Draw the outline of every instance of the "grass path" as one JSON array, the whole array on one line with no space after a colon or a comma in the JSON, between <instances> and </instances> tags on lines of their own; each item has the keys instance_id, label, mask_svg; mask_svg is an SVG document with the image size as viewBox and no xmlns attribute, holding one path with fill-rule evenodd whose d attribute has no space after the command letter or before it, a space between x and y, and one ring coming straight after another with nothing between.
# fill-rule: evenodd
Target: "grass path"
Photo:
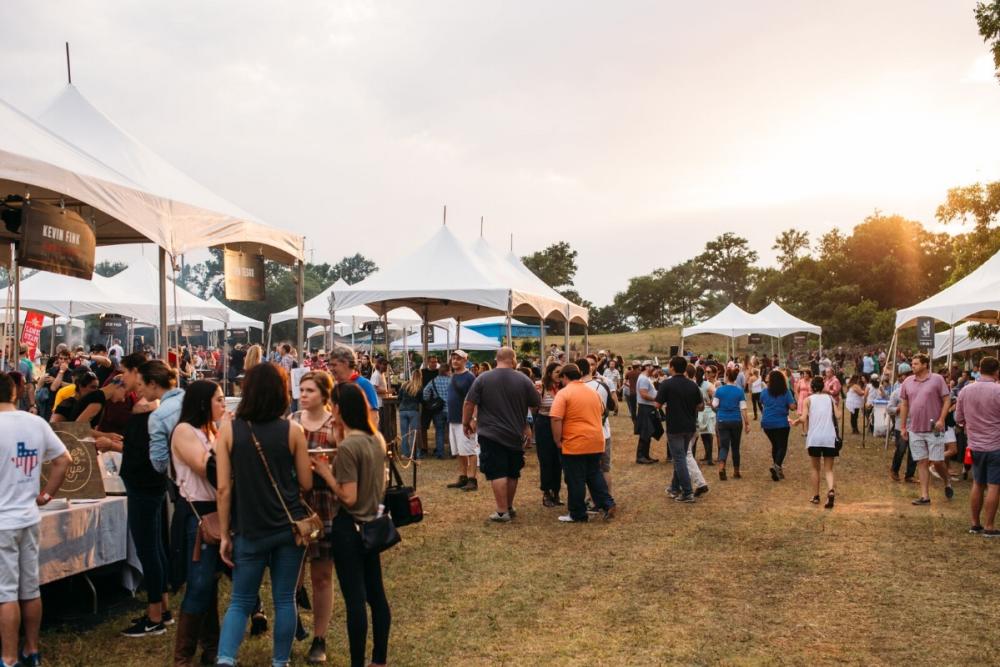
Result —
<instances>
[{"instance_id":1,"label":"grass path","mask_svg":"<svg viewBox=\"0 0 1000 667\"><path fill-rule=\"evenodd\" d=\"M720 482L714 472L705 470L712 491L694 506L675 504L663 494L671 465L634 466L634 440L627 417L614 418L614 495L622 511L613 523L558 524L557 511L540 506L535 453L530 451L518 503L519 517L510 525L487 524L492 498L484 486L474 495L444 489L453 476L452 461L428 461L422 465L418 482L427 513L424 523L403 529L404 541L382 559L393 616L390 662L396 665L775 665L917 665L1000 664L1000 542L966 534L969 483L957 482L955 500L946 503L940 485L933 487L931 507L912 507L915 487L890 481L886 472L889 459L878 442L860 450L860 440L849 437L837 466L838 503L832 512L809 504L808 464L801 438L792 435L785 482L773 483L768 475L769 445L756 424L743 449L743 479ZM115 635L128 619L125 613L84 634L68 629L48 630L43 638L48 665L168 665L173 635L134 641ZM347 665L342 604L338 596L327 642L332 665ZM240 664L269 665L270 636L245 642ZM300 664L307 642L294 646ZM663 458L662 441L653 450Z\"/></svg>"}]
</instances>

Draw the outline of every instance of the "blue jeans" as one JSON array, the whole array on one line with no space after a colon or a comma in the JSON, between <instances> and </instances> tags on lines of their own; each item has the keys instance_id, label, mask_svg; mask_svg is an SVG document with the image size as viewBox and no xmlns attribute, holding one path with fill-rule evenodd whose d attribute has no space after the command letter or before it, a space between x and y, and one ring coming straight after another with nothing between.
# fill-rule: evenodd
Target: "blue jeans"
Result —
<instances>
[{"instance_id":1,"label":"blue jeans","mask_svg":"<svg viewBox=\"0 0 1000 667\"><path fill-rule=\"evenodd\" d=\"M732 461L734 468L739 468L741 463L740 452L741 439L744 427L742 422L738 421L720 422L717 424L719 435L719 445L718 460L724 464L732 451Z\"/></svg>"},{"instance_id":2,"label":"blue jeans","mask_svg":"<svg viewBox=\"0 0 1000 667\"><path fill-rule=\"evenodd\" d=\"M414 447L417 440L420 427L420 423L419 412L414 410L401 410L399 413L400 420L401 448L402 455L407 457L411 456L411 452Z\"/></svg>"},{"instance_id":3,"label":"blue jeans","mask_svg":"<svg viewBox=\"0 0 1000 667\"><path fill-rule=\"evenodd\" d=\"M220 561L218 545L201 544L199 561L195 562L191 559L198 529L198 518L191 513L186 523L184 552L188 559L185 594L181 607L182 612L193 614L204 614L217 606L217 593L219 565Z\"/></svg>"},{"instance_id":4,"label":"blue jeans","mask_svg":"<svg viewBox=\"0 0 1000 667\"><path fill-rule=\"evenodd\" d=\"M128 527L134 542L137 556L143 568L143 581L147 594L147 602L152 605L162 602L162 596L166 589L169 569L166 548L164 541L164 514L165 492L151 493L129 488L126 484Z\"/></svg>"},{"instance_id":5,"label":"blue jeans","mask_svg":"<svg viewBox=\"0 0 1000 667\"><path fill-rule=\"evenodd\" d=\"M284 528L270 536L249 540L240 535L235 536L233 542L233 560L234 564L231 600L223 622L220 638L217 665L235 665L238 651L246 630L248 620L256 605L265 567L270 570L272 596L275 612L273 635L272 667L284 667L289 662L296 622L295 589L304 555L305 549L296 545L290 528Z\"/></svg>"},{"instance_id":6,"label":"blue jeans","mask_svg":"<svg viewBox=\"0 0 1000 667\"><path fill-rule=\"evenodd\" d=\"M440 458L444 456L445 452L444 446L445 442L445 437L449 427L448 416L446 411L442 411L432 417L432 421L435 431L435 456Z\"/></svg>"},{"instance_id":7,"label":"blue jeans","mask_svg":"<svg viewBox=\"0 0 1000 667\"><path fill-rule=\"evenodd\" d=\"M671 490L686 495L692 493L690 474L687 467L687 446L693 437L693 433L676 434L667 433L667 445L673 464L674 470L670 486Z\"/></svg>"}]
</instances>

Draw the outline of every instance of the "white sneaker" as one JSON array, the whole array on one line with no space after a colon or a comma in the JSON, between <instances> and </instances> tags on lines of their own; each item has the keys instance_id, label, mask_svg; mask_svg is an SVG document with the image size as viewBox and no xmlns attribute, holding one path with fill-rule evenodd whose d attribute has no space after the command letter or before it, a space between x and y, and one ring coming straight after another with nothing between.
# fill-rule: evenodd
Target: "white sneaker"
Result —
<instances>
[{"instance_id":1,"label":"white sneaker","mask_svg":"<svg viewBox=\"0 0 1000 667\"><path fill-rule=\"evenodd\" d=\"M504 513L494 512L489 516L489 520L493 522L498 522L502 523L511 521L511 517L508 513Z\"/></svg>"},{"instance_id":2,"label":"white sneaker","mask_svg":"<svg viewBox=\"0 0 1000 667\"><path fill-rule=\"evenodd\" d=\"M560 515L557 521L569 523L579 522L569 514L564 515Z\"/></svg>"}]
</instances>

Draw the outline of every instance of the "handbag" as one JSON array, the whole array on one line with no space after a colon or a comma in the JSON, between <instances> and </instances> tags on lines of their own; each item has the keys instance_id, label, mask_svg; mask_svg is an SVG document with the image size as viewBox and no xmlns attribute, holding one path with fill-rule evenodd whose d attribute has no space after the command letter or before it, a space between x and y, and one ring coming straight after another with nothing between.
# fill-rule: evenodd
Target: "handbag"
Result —
<instances>
[{"instance_id":1,"label":"handbag","mask_svg":"<svg viewBox=\"0 0 1000 667\"><path fill-rule=\"evenodd\" d=\"M355 523L360 535L363 548L366 554L378 554L399 543L401 538L389 514L384 513L372 521Z\"/></svg>"},{"instance_id":2,"label":"handbag","mask_svg":"<svg viewBox=\"0 0 1000 667\"><path fill-rule=\"evenodd\" d=\"M839 431L839 427L835 413L835 403L833 397L830 396L832 405L831 412L831 420L832 418L835 434L835 451L840 452L843 446L843 440Z\"/></svg>"},{"instance_id":3,"label":"handbag","mask_svg":"<svg viewBox=\"0 0 1000 667\"><path fill-rule=\"evenodd\" d=\"M202 544L206 544L214 546L221 543L222 532L218 512L213 512L202 515L199 514L195 507L193 502L188 501L189 506L198 520L198 525L196 533L192 557L192 562L199 562Z\"/></svg>"},{"instance_id":4,"label":"handbag","mask_svg":"<svg viewBox=\"0 0 1000 667\"><path fill-rule=\"evenodd\" d=\"M423 402L423 406L430 416L434 416L443 411L446 406L445 402L438 394L432 380L430 385L432 394L431 398Z\"/></svg>"},{"instance_id":5,"label":"handbag","mask_svg":"<svg viewBox=\"0 0 1000 667\"><path fill-rule=\"evenodd\" d=\"M323 523L318 514L309 507L300 493L300 501L307 511L307 516L302 519L296 520L291 516L283 497L271 472L261 446L254 432L250 422L246 422L254 445L259 455L272 485L286 515L290 522L293 535L297 546L306 546L318 540L323 530Z\"/></svg>"},{"instance_id":6,"label":"handbag","mask_svg":"<svg viewBox=\"0 0 1000 667\"><path fill-rule=\"evenodd\" d=\"M391 518L396 528L420 522L423 518L422 501L415 491L416 483L416 467L414 467L414 486L404 486L401 475L395 462L394 457L391 452L388 457L390 477L390 482L386 489L383 502L387 513Z\"/></svg>"}]
</instances>

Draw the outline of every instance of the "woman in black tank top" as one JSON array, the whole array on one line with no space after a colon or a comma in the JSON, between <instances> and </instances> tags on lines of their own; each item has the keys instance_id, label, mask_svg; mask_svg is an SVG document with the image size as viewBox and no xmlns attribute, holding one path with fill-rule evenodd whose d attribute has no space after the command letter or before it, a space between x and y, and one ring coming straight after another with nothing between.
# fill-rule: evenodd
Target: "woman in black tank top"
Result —
<instances>
[{"instance_id":1,"label":"woman in black tank top","mask_svg":"<svg viewBox=\"0 0 1000 667\"><path fill-rule=\"evenodd\" d=\"M249 617L255 607L265 567L269 569L275 613L272 655L272 665L287 665L296 624L295 589L304 554L304 547L296 546L289 513L294 521L305 517L307 512L301 500L301 493L312 488L312 475L306 440L301 426L283 419L289 403L288 376L283 370L271 364L260 364L247 372L244 381L243 396L234 421L222 425L216 447L218 483L218 508L222 537L219 555L234 568L231 601L223 622L217 660L218 665L234 665Z\"/></svg>"}]
</instances>

